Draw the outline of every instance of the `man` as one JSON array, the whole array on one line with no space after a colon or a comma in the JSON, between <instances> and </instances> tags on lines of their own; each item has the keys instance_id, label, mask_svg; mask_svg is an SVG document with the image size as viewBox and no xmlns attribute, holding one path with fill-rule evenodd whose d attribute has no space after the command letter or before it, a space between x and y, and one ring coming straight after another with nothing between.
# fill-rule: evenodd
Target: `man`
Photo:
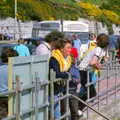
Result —
<instances>
[{"instance_id":1,"label":"man","mask_svg":"<svg viewBox=\"0 0 120 120\"><path fill-rule=\"evenodd\" d=\"M80 53L81 40L77 37L79 36L76 35L71 36L73 37L73 44L74 48L76 48L78 52L78 56Z\"/></svg>"},{"instance_id":2,"label":"man","mask_svg":"<svg viewBox=\"0 0 120 120\"><path fill-rule=\"evenodd\" d=\"M51 50L55 48L56 43L60 38L64 38L64 34L58 31L54 31L50 33L45 37L45 41L42 42L36 49L36 55L47 55L48 54L50 58L51 54Z\"/></svg>"},{"instance_id":3,"label":"man","mask_svg":"<svg viewBox=\"0 0 120 120\"><path fill-rule=\"evenodd\" d=\"M24 41L25 40L21 39L19 40L18 41L18 46L17 44L14 48L14 50L16 50L20 57L21 56L30 56L30 53L28 47L24 45Z\"/></svg>"}]
</instances>

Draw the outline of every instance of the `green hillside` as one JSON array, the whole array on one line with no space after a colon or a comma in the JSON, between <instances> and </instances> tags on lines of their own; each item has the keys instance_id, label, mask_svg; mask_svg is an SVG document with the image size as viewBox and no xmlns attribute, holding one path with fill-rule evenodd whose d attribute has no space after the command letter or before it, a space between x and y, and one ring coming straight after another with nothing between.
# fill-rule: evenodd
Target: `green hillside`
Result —
<instances>
[{"instance_id":1,"label":"green hillside","mask_svg":"<svg viewBox=\"0 0 120 120\"><path fill-rule=\"evenodd\" d=\"M114 11L115 12L120 15L120 0L82 0L80 1L87 2L98 5L98 7L99 5L101 9L105 9Z\"/></svg>"},{"instance_id":2,"label":"green hillside","mask_svg":"<svg viewBox=\"0 0 120 120\"><path fill-rule=\"evenodd\" d=\"M23 20L34 20L55 19L70 19L77 20L80 15L80 11L78 7L77 5L76 7L76 2L73 0L69 0L69 2L66 1L68 0L17 0L18 2L17 1L18 8L17 6L18 11L17 18ZM9 17L7 16L14 17L14 0L0 0L0 18Z\"/></svg>"},{"instance_id":3,"label":"green hillside","mask_svg":"<svg viewBox=\"0 0 120 120\"><path fill-rule=\"evenodd\" d=\"M119 24L120 24L120 0L81 0L77 2L74 0L17 0L17 12L16 16L18 20L19 19L23 21L32 20L42 21L43 20L52 20L61 19L72 20L76 20L81 17L82 18L84 18L100 21L104 23L108 26L109 32L112 28L112 23ZM15 4L15 0L0 0L0 18L13 17L15 17L14 8Z\"/></svg>"}]
</instances>

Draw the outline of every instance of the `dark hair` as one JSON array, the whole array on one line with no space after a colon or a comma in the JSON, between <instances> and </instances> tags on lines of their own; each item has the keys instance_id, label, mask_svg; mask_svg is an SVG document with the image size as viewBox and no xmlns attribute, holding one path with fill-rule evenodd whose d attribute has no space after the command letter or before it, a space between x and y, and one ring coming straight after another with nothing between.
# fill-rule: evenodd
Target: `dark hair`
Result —
<instances>
[{"instance_id":1,"label":"dark hair","mask_svg":"<svg viewBox=\"0 0 120 120\"><path fill-rule=\"evenodd\" d=\"M18 44L24 44L24 39L20 38L18 41Z\"/></svg>"},{"instance_id":2,"label":"dark hair","mask_svg":"<svg viewBox=\"0 0 120 120\"><path fill-rule=\"evenodd\" d=\"M16 52L13 48L6 47L4 48L3 49L1 55L1 59L3 63L7 63L8 61L8 57L11 57L18 56L17 50Z\"/></svg>"},{"instance_id":3,"label":"dark hair","mask_svg":"<svg viewBox=\"0 0 120 120\"><path fill-rule=\"evenodd\" d=\"M55 49L60 49L64 48L67 43L71 44L72 46L72 42L68 39L61 39L57 41Z\"/></svg>"},{"instance_id":4,"label":"dark hair","mask_svg":"<svg viewBox=\"0 0 120 120\"><path fill-rule=\"evenodd\" d=\"M52 32L47 35L46 35L45 40L48 44L49 43L56 41L60 39L64 39L64 34L62 32L56 31L52 31Z\"/></svg>"},{"instance_id":5,"label":"dark hair","mask_svg":"<svg viewBox=\"0 0 120 120\"><path fill-rule=\"evenodd\" d=\"M102 48L107 48L109 44L109 36L103 33L97 36L97 46L101 47Z\"/></svg>"}]
</instances>

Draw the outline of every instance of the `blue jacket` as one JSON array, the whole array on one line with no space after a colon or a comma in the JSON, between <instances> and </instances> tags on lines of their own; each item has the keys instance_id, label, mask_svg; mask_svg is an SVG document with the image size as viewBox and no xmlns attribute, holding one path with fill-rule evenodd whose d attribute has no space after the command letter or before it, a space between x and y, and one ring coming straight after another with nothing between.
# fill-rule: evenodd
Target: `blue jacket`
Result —
<instances>
[{"instance_id":1,"label":"blue jacket","mask_svg":"<svg viewBox=\"0 0 120 120\"><path fill-rule=\"evenodd\" d=\"M20 44L16 46L15 45L14 50L16 50L18 52L19 56L30 56L30 53L28 47L23 44Z\"/></svg>"}]
</instances>

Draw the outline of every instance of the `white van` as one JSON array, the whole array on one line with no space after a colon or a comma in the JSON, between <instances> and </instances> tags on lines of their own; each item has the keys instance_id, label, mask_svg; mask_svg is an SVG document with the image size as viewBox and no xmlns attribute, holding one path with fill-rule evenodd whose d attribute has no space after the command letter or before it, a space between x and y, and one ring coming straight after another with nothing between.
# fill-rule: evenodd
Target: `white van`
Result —
<instances>
[{"instance_id":1,"label":"white van","mask_svg":"<svg viewBox=\"0 0 120 120\"><path fill-rule=\"evenodd\" d=\"M32 37L44 37L49 33L52 31L57 30L63 32L67 35L77 34L80 39L88 39L89 27L89 25L87 23L79 21L68 21L66 20L62 21L59 20L55 21L49 21L35 22L33 25L32 33Z\"/></svg>"}]
</instances>

